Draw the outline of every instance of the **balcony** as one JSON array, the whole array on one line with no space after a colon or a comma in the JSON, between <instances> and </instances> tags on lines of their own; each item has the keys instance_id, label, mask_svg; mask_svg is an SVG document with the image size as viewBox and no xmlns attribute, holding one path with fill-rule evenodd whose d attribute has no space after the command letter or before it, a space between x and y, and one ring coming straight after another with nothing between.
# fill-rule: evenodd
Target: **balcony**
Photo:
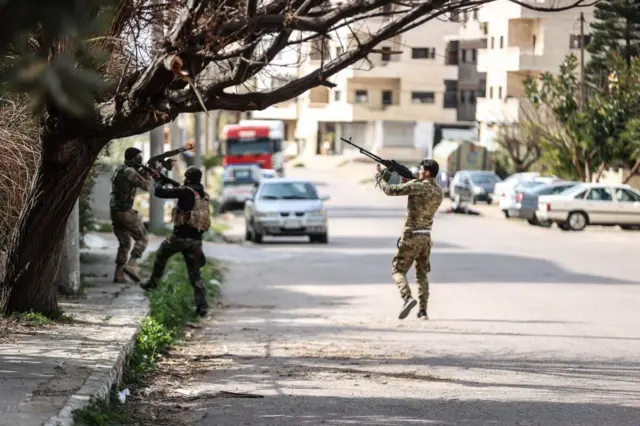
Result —
<instances>
[{"instance_id":1,"label":"balcony","mask_svg":"<svg viewBox=\"0 0 640 426\"><path fill-rule=\"evenodd\" d=\"M263 110L258 110L252 111L252 117L256 119L289 120L297 120L298 116L297 105L295 101L287 101L267 108Z\"/></svg>"},{"instance_id":2,"label":"balcony","mask_svg":"<svg viewBox=\"0 0 640 426\"><path fill-rule=\"evenodd\" d=\"M496 123L517 122L519 119L520 113L521 99L516 98L494 99L486 98L477 98L476 115L476 120L485 123Z\"/></svg>"},{"instance_id":3,"label":"balcony","mask_svg":"<svg viewBox=\"0 0 640 426\"><path fill-rule=\"evenodd\" d=\"M510 72L519 71L544 71L550 68L549 59L544 57L543 52L539 49L516 47L509 47L505 49L480 49L478 52L478 71L482 73L497 70Z\"/></svg>"},{"instance_id":4,"label":"balcony","mask_svg":"<svg viewBox=\"0 0 640 426\"><path fill-rule=\"evenodd\" d=\"M524 18L529 19L544 18L550 16L549 12L538 11L530 9L509 1L495 1L481 7L479 11L479 22L503 21L506 19L517 19ZM521 0L521 2L530 4L537 7L550 8L557 8L569 5L575 3L575 0Z\"/></svg>"}]
</instances>

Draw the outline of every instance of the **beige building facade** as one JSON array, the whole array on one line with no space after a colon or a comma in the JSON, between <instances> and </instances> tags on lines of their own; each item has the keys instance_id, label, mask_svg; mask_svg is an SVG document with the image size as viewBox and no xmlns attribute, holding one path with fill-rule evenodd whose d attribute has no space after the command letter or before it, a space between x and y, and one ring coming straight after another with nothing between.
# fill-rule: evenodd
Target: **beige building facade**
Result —
<instances>
[{"instance_id":1,"label":"beige building facade","mask_svg":"<svg viewBox=\"0 0 640 426\"><path fill-rule=\"evenodd\" d=\"M587 22L592 22L592 8L583 8L551 13L535 11L506 0L500 0L481 7L479 14L479 20L487 36L487 47L478 51L477 72L486 73L486 83L485 96L477 99L476 119L479 123L479 131L480 142L490 149L495 149L495 138L500 124L519 121L524 100L524 80L529 76L536 76L546 72L557 73L561 64L567 55L572 53L579 57L580 51L578 42L580 27L579 16L582 11ZM573 2L570 0L529 0L535 5L545 7L560 7ZM588 34L588 23L585 27L585 34ZM588 61L588 54L585 50L585 61Z\"/></svg>"}]
</instances>

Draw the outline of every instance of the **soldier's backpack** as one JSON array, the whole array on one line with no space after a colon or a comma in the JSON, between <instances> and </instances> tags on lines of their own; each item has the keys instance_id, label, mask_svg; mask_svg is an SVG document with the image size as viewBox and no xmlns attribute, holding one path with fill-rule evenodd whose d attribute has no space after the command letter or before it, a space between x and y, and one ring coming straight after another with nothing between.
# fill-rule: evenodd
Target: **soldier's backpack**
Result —
<instances>
[{"instance_id":1,"label":"soldier's backpack","mask_svg":"<svg viewBox=\"0 0 640 426\"><path fill-rule=\"evenodd\" d=\"M201 231L205 231L209 229L211 224L210 213L210 200L209 195L205 192L202 198L199 193L192 188L189 187L193 192L195 196L195 203L193 209L190 211L185 212L179 211L177 207L173 209L174 222L174 226L188 225Z\"/></svg>"}]
</instances>

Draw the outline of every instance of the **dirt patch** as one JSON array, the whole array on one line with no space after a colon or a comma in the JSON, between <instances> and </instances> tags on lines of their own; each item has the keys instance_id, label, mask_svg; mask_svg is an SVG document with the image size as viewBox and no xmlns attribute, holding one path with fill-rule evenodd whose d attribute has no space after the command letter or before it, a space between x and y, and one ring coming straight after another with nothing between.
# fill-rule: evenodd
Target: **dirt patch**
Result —
<instances>
[{"instance_id":1,"label":"dirt patch","mask_svg":"<svg viewBox=\"0 0 640 426\"><path fill-rule=\"evenodd\" d=\"M44 326L33 326L25 324L10 318L0 317L0 344L7 343L11 342L15 340L16 336L21 335L32 335L37 334L37 329Z\"/></svg>"}]
</instances>

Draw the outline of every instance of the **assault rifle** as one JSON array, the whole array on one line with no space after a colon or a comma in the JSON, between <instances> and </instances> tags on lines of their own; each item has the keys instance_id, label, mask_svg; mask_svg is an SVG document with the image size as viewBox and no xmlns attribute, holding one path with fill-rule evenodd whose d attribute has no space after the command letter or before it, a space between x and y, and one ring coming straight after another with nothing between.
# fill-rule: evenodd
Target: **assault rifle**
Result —
<instances>
[{"instance_id":1,"label":"assault rifle","mask_svg":"<svg viewBox=\"0 0 640 426\"><path fill-rule=\"evenodd\" d=\"M169 184L178 187L182 185L180 183L168 177L163 175L159 169L159 166L171 172L173 166L169 158L184 152L193 149L193 147L189 148L184 147L172 150L150 157L146 164L140 165L140 169L144 170L155 176L165 184Z\"/></svg>"},{"instance_id":2,"label":"assault rifle","mask_svg":"<svg viewBox=\"0 0 640 426\"><path fill-rule=\"evenodd\" d=\"M351 142L351 138L347 139L341 138L342 141L347 143L353 146L358 149L361 153L377 162L377 163L381 164L391 171L396 173L402 177L409 180L418 179L405 165L399 163L394 160L387 160L382 158Z\"/></svg>"}]
</instances>

